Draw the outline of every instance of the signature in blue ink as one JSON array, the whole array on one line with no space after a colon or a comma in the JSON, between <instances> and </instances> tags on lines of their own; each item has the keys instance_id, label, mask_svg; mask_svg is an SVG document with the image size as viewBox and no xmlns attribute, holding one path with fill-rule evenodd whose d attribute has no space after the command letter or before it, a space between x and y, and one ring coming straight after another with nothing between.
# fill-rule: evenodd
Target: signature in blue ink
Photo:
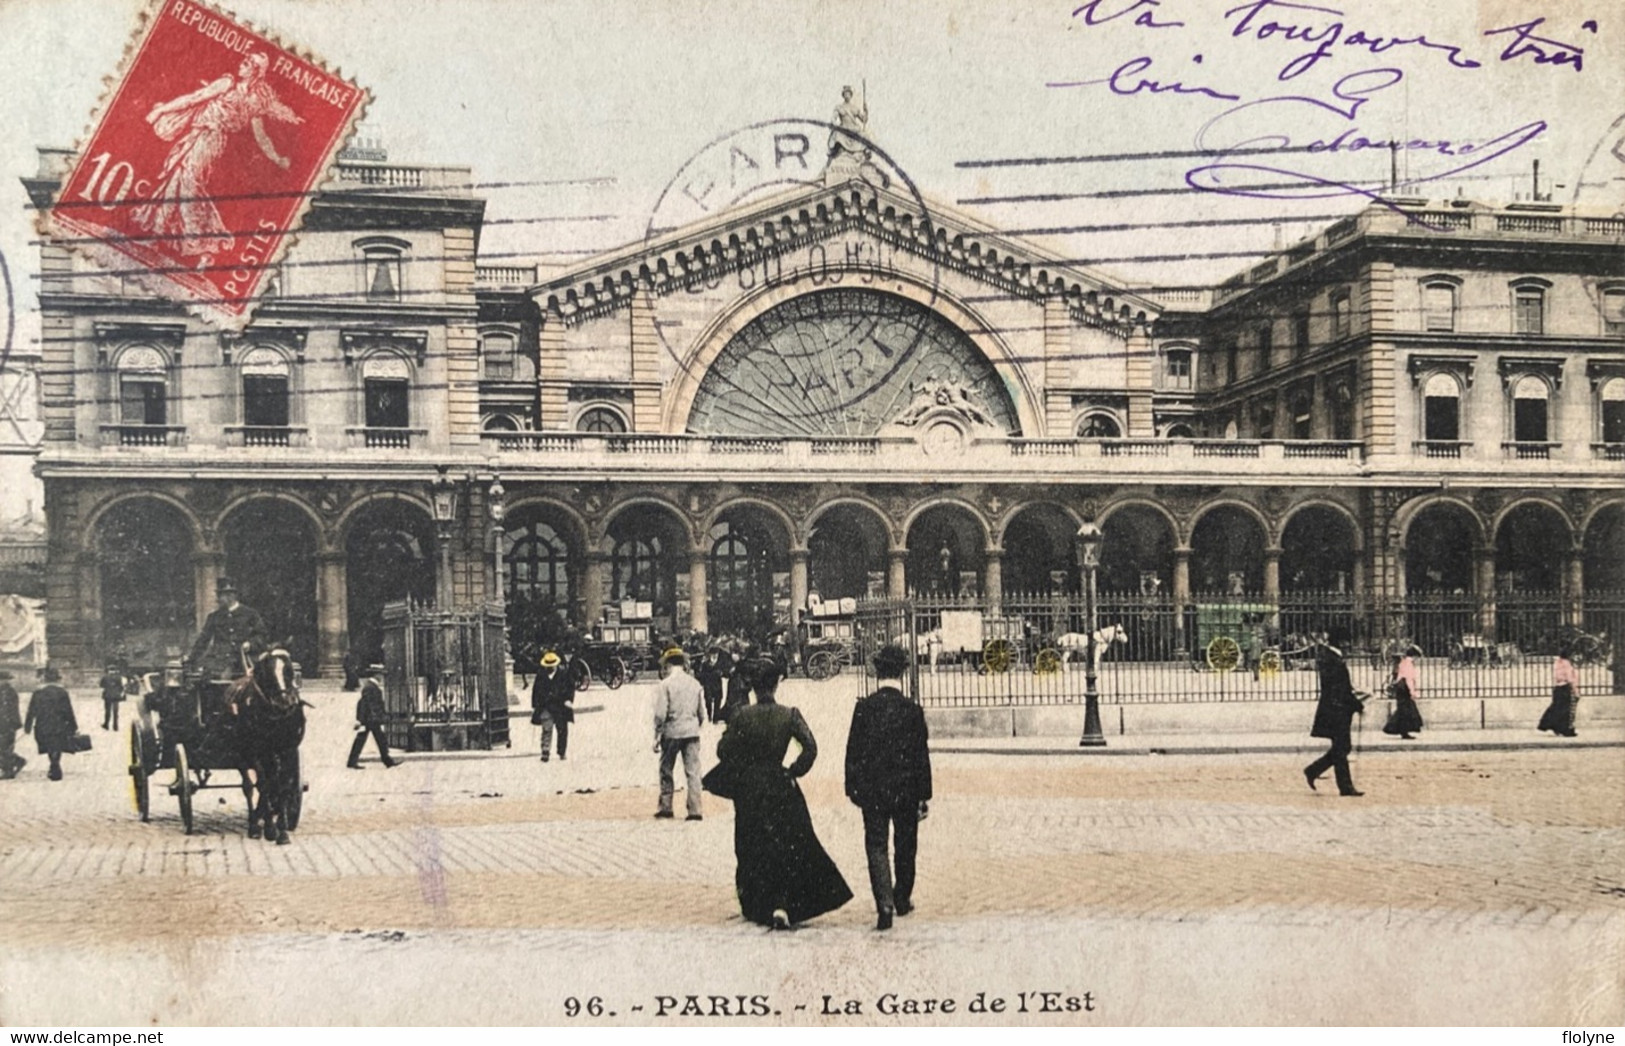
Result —
<instances>
[{"instance_id":1,"label":"signature in blue ink","mask_svg":"<svg viewBox=\"0 0 1625 1046\"><path fill-rule=\"evenodd\" d=\"M1403 81L1403 72L1396 68L1374 68L1346 75L1333 86L1331 100L1286 94L1236 105L1208 122L1197 133L1196 148L1215 151L1219 161L1188 170L1185 183L1199 191L1261 199L1319 199L1355 195L1398 210L1378 193L1337 178L1281 166L1231 162L1226 154L1271 150L1327 157L1370 150L1416 152L1444 158L1442 169L1407 181L1405 186L1416 186L1454 176L1512 153L1540 136L1547 128L1546 122L1538 119L1484 141L1444 138L1395 139L1365 136L1355 122L1376 94ZM1247 112L1282 118L1301 119L1306 109L1311 116L1332 115L1343 127L1334 134L1302 143L1287 134L1273 132L1247 137L1220 146L1209 140L1222 131L1224 124ZM1259 175L1280 180L1260 182Z\"/></svg>"},{"instance_id":2,"label":"signature in blue ink","mask_svg":"<svg viewBox=\"0 0 1625 1046\"><path fill-rule=\"evenodd\" d=\"M1090 86L1106 84L1113 93L1124 96L1171 93L1182 95L1199 95L1222 101L1239 101L1241 96L1201 86L1190 86L1178 81L1164 83L1141 75L1152 66L1153 60L1146 55L1125 62L1106 78L1089 80L1048 82L1045 86L1054 88ZM1192 60L1200 65L1204 57L1198 53Z\"/></svg>"},{"instance_id":3,"label":"signature in blue ink","mask_svg":"<svg viewBox=\"0 0 1625 1046\"><path fill-rule=\"evenodd\" d=\"M1311 69L1322 60L1331 57L1335 47L1359 47L1374 55L1383 53L1395 47L1414 45L1443 52L1451 65L1463 69L1480 68L1481 62L1462 56L1460 46L1433 42L1424 36L1407 37L1385 36L1356 28L1351 31L1342 19L1344 12L1334 8L1276 0L1253 0L1224 12L1223 19L1230 20L1241 14L1231 32L1233 38L1248 36L1260 41L1278 37L1286 41L1313 44L1313 49L1291 60L1279 72L1278 79L1285 82ZM1289 22L1272 13L1280 11L1299 12L1335 16L1337 20L1318 25L1300 15L1291 15Z\"/></svg>"},{"instance_id":4,"label":"signature in blue ink","mask_svg":"<svg viewBox=\"0 0 1625 1046\"><path fill-rule=\"evenodd\" d=\"M1139 11L1133 22L1134 26L1156 29L1183 27L1186 23L1179 21L1157 21L1154 9L1160 6L1159 0L1135 0L1127 6L1108 14L1102 14L1102 8L1108 0L1090 0L1072 12L1074 18L1082 17L1086 25L1093 26L1107 23ZM1122 1L1114 0L1114 6Z\"/></svg>"},{"instance_id":5,"label":"signature in blue ink","mask_svg":"<svg viewBox=\"0 0 1625 1046\"><path fill-rule=\"evenodd\" d=\"M1583 71L1584 48L1535 35L1533 31L1545 22L1545 18L1541 17L1525 23L1484 32L1485 37L1511 33L1517 34L1498 56L1503 63L1526 55L1532 56L1536 64L1566 65L1571 67L1577 72ZM1596 33L1596 23L1587 21L1584 27Z\"/></svg>"}]
</instances>

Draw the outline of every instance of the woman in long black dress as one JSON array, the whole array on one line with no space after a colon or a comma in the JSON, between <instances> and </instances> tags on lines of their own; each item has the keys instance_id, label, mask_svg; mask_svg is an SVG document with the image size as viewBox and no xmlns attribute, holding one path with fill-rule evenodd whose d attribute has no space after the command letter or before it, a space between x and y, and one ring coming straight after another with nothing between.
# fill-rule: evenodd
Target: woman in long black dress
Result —
<instances>
[{"instance_id":1,"label":"woman in long black dress","mask_svg":"<svg viewBox=\"0 0 1625 1046\"><path fill-rule=\"evenodd\" d=\"M1415 660L1420 651L1414 645L1395 656L1391 679L1388 685L1389 693L1395 703L1395 708L1383 729L1386 734L1399 736L1405 739L1412 739L1424 726L1416 699L1419 694L1419 673Z\"/></svg>"},{"instance_id":2,"label":"woman in long black dress","mask_svg":"<svg viewBox=\"0 0 1625 1046\"><path fill-rule=\"evenodd\" d=\"M812 732L798 710L775 703L777 676L767 672L752 679L757 698L755 705L736 708L718 745L719 765L705 778L708 791L733 801L735 808L736 887L743 916L753 922L782 929L841 907L854 896L843 877L818 840L796 779L806 774L816 760L817 748ZM792 738L801 750L788 768L783 762Z\"/></svg>"},{"instance_id":3,"label":"woman in long black dress","mask_svg":"<svg viewBox=\"0 0 1625 1046\"><path fill-rule=\"evenodd\" d=\"M1558 736L1573 738L1577 736L1575 729L1578 675L1572 661L1572 644L1565 641L1560 646L1554 661L1552 701L1543 714L1538 725L1538 731L1549 731Z\"/></svg>"}]
</instances>

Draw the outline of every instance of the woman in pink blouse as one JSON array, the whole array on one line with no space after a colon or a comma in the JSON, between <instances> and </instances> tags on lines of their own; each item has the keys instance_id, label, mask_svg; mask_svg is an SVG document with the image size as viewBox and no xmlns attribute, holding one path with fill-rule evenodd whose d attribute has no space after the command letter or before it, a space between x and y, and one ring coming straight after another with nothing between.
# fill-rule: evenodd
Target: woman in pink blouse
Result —
<instances>
[{"instance_id":1,"label":"woman in pink blouse","mask_svg":"<svg viewBox=\"0 0 1625 1046\"><path fill-rule=\"evenodd\" d=\"M1541 731L1550 731L1559 736L1572 738L1577 736L1574 728L1577 699L1578 674L1571 660L1572 652L1571 644L1563 642L1554 661L1553 690L1552 701L1543 714L1537 727Z\"/></svg>"},{"instance_id":2,"label":"woman in pink blouse","mask_svg":"<svg viewBox=\"0 0 1625 1046\"><path fill-rule=\"evenodd\" d=\"M1423 722L1416 700L1419 695L1419 670L1414 658L1422 652L1412 644L1395 657L1391 680L1388 686L1389 694L1395 703L1394 709L1383 729L1386 734L1397 735L1405 739L1415 739L1415 733L1423 729Z\"/></svg>"}]
</instances>

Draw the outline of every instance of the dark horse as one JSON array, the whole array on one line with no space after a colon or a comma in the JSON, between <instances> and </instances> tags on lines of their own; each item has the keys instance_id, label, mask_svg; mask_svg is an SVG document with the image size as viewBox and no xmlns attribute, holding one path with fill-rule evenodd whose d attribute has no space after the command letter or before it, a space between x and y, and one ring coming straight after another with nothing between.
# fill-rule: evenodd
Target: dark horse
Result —
<instances>
[{"instance_id":1,"label":"dark horse","mask_svg":"<svg viewBox=\"0 0 1625 1046\"><path fill-rule=\"evenodd\" d=\"M304 703L294 682L291 657L285 649L275 648L254 661L250 673L232 684L226 695L228 710L234 718L233 735L243 777L243 790L249 805L249 838L263 837L282 846L290 842L288 831L298 823L290 813L300 796L298 748L305 731Z\"/></svg>"}]
</instances>

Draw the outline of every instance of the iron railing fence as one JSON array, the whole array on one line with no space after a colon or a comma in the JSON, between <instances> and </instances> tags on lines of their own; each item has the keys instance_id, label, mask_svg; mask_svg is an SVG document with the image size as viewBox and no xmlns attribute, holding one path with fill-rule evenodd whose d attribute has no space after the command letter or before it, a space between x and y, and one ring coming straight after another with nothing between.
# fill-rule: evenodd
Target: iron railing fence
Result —
<instances>
[{"instance_id":1,"label":"iron railing fence","mask_svg":"<svg viewBox=\"0 0 1625 1046\"><path fill-rule=\"evenodd\" d=\"M1291 592L1268 598L1258 593L1193 594L1184 604L1162 594L1102 593L1097 600L1098 691L1103 702L1119 704L1313 700L1318 694L1312 643L1318 635L1342 636L1355 687L1380 695L1388 680L1394 655L1415 648L1423 696L1438 698L1537 696L1549 692L1553 657L1564 644L1572 649L1584 694L1625 693L1625 677L1614 655L1625 643L1625 592L1593 592L1580 599L1561 592L1510 593L1484 597L1455 594L1421 595L1398 599L1341 592ZM896 642L916 653L911 688L927 706L964 707L1082 703L1085 681L1087 607L1081 594L1006 594L1002 598L929 596L859 602L849 657L863 687L872 686L867 660L882 643Z\"/></svg>"}]
</instances>

